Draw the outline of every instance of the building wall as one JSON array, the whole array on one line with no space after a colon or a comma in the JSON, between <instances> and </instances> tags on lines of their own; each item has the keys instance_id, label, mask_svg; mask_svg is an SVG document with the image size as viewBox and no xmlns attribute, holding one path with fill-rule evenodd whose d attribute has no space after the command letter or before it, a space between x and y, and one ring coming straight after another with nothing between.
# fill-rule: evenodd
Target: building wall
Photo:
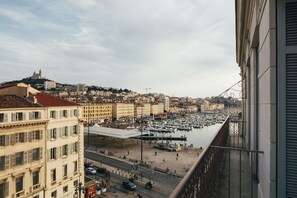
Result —
<instances>
[{"instance_id":1,"label":"building wall","mask_svg":"<svg viewBox=\"0 0 297 198\"><path fill-rule=\"evenodd\" d=\"M46 143L47 150L46 151L46 160L47 164L46 169L46 193L45 197L51 197L52 193L56 192L58 197L73 197L76 187L74 183L84 183L84 168L83 163L84 159L83 144L83 126L81 122L82 109L77 107L49 107L47 110L47 114L49 122L47 130ZM56 179L54 182L51 176L52 170L56 170ZM63 146L67 145L67 153L65 156L63 153ZM56 157L53 160L51 154L54 148ZM64 174L64 166L67 165L67 175ZM63 117L63 111L67 111L67 117ZM53 130L56 130L56 136L53 135ZM55 116L51 116L52 112L56 112ZM74 149L74 144L77 144L77 149ZM77 162L77 168L76 170L74 162ZM77 126L77 131L72 127ZM66 193L64 188L68 188ZM65 129L68 132L65 135ZM78 112L77 115L74 111Z\"/></svg>"},{"instance_id":2,"label":"building wall","mask_svg":"<svg viewBox=\"0 0 297 198\"><path fill-rule=\"evenodd\" d=\"M132 103L113 103L112 106L112 118L116 120L120 119L121 118L133 118L134 116L134 104Z\"/></svg>"},{"instance_id":3,"label":"building wall","mask_svg":"<svg viewBox=\"0 0 297 198\"><path fill-rule=\"evenodd\" d=\"M254 170L253 174L259 180L258 189L258 197L276 197L276 57L276 41L275 0L261 1L237 1L237 62L241 68L241 72L245 91L243 105L244 103L244 117L246 124L244 127L244 133L246 136L247 148L264 151L264 155L259 155L259 157L253 159Z\"/></svg>"},{"instance_id":4,"label":"building wall","mask_svg":"<svg viewBox=\"0 0 297 198\"><path fill-rule=\"evenodd\" d=\"M31 197L39 195L39 197L43 197L43 189L45 186L45 143L45 135L47 121L45 117L45 112L44 108L14 108L10 109L0 109L0 114L5 114L5 119L0 124L0 157L5 160L5 166L0 169L0 185L5 185L6 190L5 195L0 195L0 197L13 197L17 195ZM16 192L16 182L19 178L23 178L23 183L21 191ZM24 113L23 121L13 121L15 113ZM23 159L21 165L17 165L18 161L17 153L22 153ZM33 184L33 174L37 172L39 173L37 184ZM41 115L33 119L30 115L33 112L39 112ZM35 153L35 149L39 149L39 153Z\"/></svg>"},{"instance_id":5,"label":"building wall","mask_svg":"<svg viewBox=\"0 0 297 198\"><path fill-rule=\"evenodd\" d=\"M83 113L82 117L86 120L88 120L88 116L90 122L100 122L107 118L108 119L112 119L112 104L110 103L91 103L89 104L85 103L81 103L83 109Z\"/></svg>"},{"instance_id":6,"label":"building wall","mask_svg":"<svg viewBox=\"0 0 297 198\"><path fill-rule=\"evenodd\" d=\"M143 104L139 106L135 105L135 117L139 118L142 117L149 117L150 115L150 104L148 103L144 104Z\"/></svg>"}]
</instances>

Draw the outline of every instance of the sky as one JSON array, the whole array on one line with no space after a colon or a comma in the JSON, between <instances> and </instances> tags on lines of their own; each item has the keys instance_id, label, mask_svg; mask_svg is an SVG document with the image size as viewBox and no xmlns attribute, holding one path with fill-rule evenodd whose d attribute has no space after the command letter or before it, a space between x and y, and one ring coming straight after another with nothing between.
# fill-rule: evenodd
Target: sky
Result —
<instances>
[{"instance_id":1,"label":"sky","mask_svg":"<svg viewBox=\"0 0 297 198\"><path fill-rule=\"evenodd\" d=\"M142 93L150 92L157 93L163 93L169 96L188 97L205 97L218 95L240 80L239 69L236 63L235 52L235 35L234 0L100 0L1 0L0 5L0 82L16 80L31 76L33 72L41 69L44 76L49 79L62 83L95 85L104 87L125 88Z\"/></svg>"}]
</instances>

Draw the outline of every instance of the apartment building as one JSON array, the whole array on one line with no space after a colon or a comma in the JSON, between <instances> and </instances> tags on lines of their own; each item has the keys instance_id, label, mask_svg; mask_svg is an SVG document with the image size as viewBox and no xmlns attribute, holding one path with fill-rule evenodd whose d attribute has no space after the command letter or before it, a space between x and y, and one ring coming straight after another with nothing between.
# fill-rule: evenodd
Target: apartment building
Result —
<instances>
[{"instance_id":1,"label":"apartment building","mask_svg":"<svg viewBox=\"0 0 297 198\"><path fill-rule=\"evenodd\" d=\"M151 115L159 115L164 113L164 104L162 103L159 103L155 104L151 104L151 113L150 111Z\"/></svg>"},{"instance_id":2,"label":"apartment building","mask_svg":"<svg viewBox=\"0 0 297 198\"><path fill-rule=\"evenodd\" d=\"M296 131L297 125L297 102L296 98L297 94L297 77L296 79L297 68L297 0L254 0L248 1L236 0L236 48L237 62L241 70L243 96L243 133L246 143L248 149L264 151L264 155L261 155L253 160L253 177L257 179L258 183L257 193L259 198L290 197L297 197L296 185L297 181L297 150L296 143L297 135Z\"/></svg>"},{"instance_id":3,"label":"apartment building","mask_svg":"<svg viewBox=\"0 0 297 198\"><path fill-rule=\"evenodd\" d=\"M27 100L21 97L13 95L0 95L0 197L28 197L39 198L44 197L43 190L45 187L45 169L46 163L44 155L45 153L45 138L46 126L48 123L45 113L45 108L38 104L30 102Z\"/></svg>"},{"instance_id":4,"label":"apartment building","mask_svg":"<svg viewBox=\"0 0 297 198\"><path fill-rule=\"evenodd\" d=\"M20 127L24 124L25 128L15 128L0 123L0 130L3 126L5 130L0 131L5 145L9 146L0 147L1 163L5 159L5 168L2 176L0 171L0 192L6 196L19 197L25 196L29 197L34 194L35 198L41 197L46 198L74 197L78 192L78 188L80 184L84 185L83 146L83 128L81 116L82 112L81 108L78 104L71 102L34 90L28 86L14 84L3 87L0 87L0 97L12 97L21 99L34 106L29 106L25 109L14 108L17 103L13 101L11 103L12 112L8 111L6 107L0 110L0 120L7 121L21 121L14 125ZM4 176L13 172L18 174L12 174L12 180ZM17 95L12 95L16 90L20 90ZM23 142L31 142L22 144L21 143L15 144L21 140ZM1 92L5 93L11 95L1 95ZM37 159L31 163L32 158ZM38 176L35 172L39 169ZM37 190L42 188L42 193ZM10 157L4 156L8 153ZM6 113L1 113L4 109ZM34 182L32 179L34 172ZM42 121L43 124L37 124ZM40 183L36 184L37 180Z\"/></svg>"},{"instance_id":5,"label":"apartment building","mask_svg":"<svg viewBox=\"0 0 297 198\"><path fill-rule=\"evenodd\" d=\"M82 107L82 114L83 112L82 118L85 120L89 120L90 123L95 123L104 121L106 119L111 120L112 118L112 104L110 103L80 103L80 104Z\"/></svg>"},{"instance_id":6,"label":"apartment building","mask_svg":"<svg viewBox=\"0 0 297 198\"><path fill-rule=\"evenodd\" d=\"M133 118L134 116L134 103L113 103L112 106L112 119L117 120L121 119L122 118Z\"/></svg>"},{"instance_id":7,"label":"apartment building","mask_svg":"<svg viewBox=\"0 0 297 198\"><path fill-rule=\"evenodd\" d=\"M135 104L135 115L133 115L137 118L145 117L149 117L150 115L150 105L151 107L150 103L146 103L144 104Z\"/></svg>"}]
</instances>

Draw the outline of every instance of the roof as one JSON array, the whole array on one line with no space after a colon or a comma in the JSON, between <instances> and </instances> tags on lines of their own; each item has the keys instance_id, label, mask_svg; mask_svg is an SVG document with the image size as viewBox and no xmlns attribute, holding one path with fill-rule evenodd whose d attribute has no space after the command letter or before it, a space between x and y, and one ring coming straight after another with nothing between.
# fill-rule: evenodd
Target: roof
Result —
<instances>
[{"instance_id":1,"label":"roof","mask_svg":"<svg viewBox=\"0 0 297 198\"><path fill-rule=\"evenodd\" d=\"M52 95L40 92L30 96L35 96L37 100L37 102L43 106L48 107L65 106L80 106L79 104L74 102L68 101Z\"/></svg>"},{"instance_id":2,"label":"roof","mask_svg":"<svg viewBox=\"0 0 297 198\"><path fill-rule=\"evenodd\" d=\"M92 134L100 135L104 136L120 138L123 139L132 137L136 137L140 135L140 133L139 131L131 130L125 130L112 128L102 127L96 124L94 126L90 127L89 128L89 132ZM88 133L88 127L85 127L84 129L84 133Z\"/></svg>"},{"instance_id":3,"label":"roof","mask_svg":"<svg viewBox=\"0 0 297 198\"><path fill-rule=\"evenodd\" d=\"M2 89L15 86L20 82L15 82L13 83L5 84L1 86L0 85L0 89Z\"/></svg>"},{"instance_id":4,"label":"roof","mask_svg":"<svg viewBox=\"0 0 297 198\"><path fill-rule=\"evenodd\" d=\"M25 98L14 95L0 95L0 108L16 108L33 107L41 107L41 105L39 104L37 104L25 99Z\"/></svg>"}]
</instances>

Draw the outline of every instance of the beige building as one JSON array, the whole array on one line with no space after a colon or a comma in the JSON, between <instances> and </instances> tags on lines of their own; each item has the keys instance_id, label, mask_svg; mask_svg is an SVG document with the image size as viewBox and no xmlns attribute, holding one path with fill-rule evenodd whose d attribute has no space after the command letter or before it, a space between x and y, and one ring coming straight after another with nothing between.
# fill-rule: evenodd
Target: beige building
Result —
<instances>
[{"instance_id":1,"label":"beige building","mask_svg":"<svg viewBox=\"0 0 297 198\"><path fill-rule=\"evenodd\" d=\"M41 105L32 103L23 98L12 95L0 95L0 197L35 197L33 198L43 197L43 189L46 187L45 182L45 146L45 134L48 121L45 114L45 108L41 107Z\"/></svg>"},{"instance_id":2,"label":"beige building","mask_svg":"<svg viewBox=\"0 0 297 198\"><path fill-rule=\"evenodd\" d=\"M159 115L164 113L164 104L162 103L159 103L155 104L151 104L151 113L150 111L151 115Z\"/></svg>"},{"instance_id":3,"label":"beige building","mask_svg":"<svg viewBox=\"0 0 297 198\"><path fill-rule=\"evenodd\" d=\"M44 84L44 89L47 90L51 89L56 88L56 82L52 81L45 81Z\"/></svg>"},{"instance_id":4,"label":"beige building","mask_svg":"<svg viewBox=\"0 0 297 198\"><path fill-rule=\"evenodd\" d=\"M201 112L210 111L220 111L224 110L224 104L218 103L211 103L207 101L204 101L203 105L202 103L201 106Z\"/></svg>"},{"instance_id":5,"label":"beige building","mask_svg":"<svg viewBox=\"0 0 297 198\"><path fill-rule=\"evenodd\" d=\"M149 117L150 115L150 107L151 109L150 105L151 107L150 103L146 103L144 104L136 104L135 107L135 117L138 118L145 117Z\"/></svg>"},{"instance_id":6,"label":"beige building","mask_svg":"<svg viewBox=\"0 0 297 198\"><path fill-rule=\"evenodd\" d=\"M122 118L133 118L134 116L134 104L132 103L113 103L112 106L112 117L114 120L118 120Z\"/></svg>"},{"instance_id":7,"label":"beige building","mask_svg":"<svg viewBox=\"0 0 297 198\"><path fill-rule=\"evenodd\" d=\"M78 104L60 99L60 98L36 91L30 92L30 87L21 85L22 90L20 93L26 93L26 95L13 96L17 99L26 101L30 104L38 105L38 107L31 108L25 110L13 109L15 113L4 110L9 113L0 113L0 120L7 121L21 121L17 126L25 125L25 128L13 128L9 137L11 146L8 146L9 150L10 158L5 157L5 165L8 169L3 172L4 175L12 170L17 173L12 180L7 179L1 176L0 181L1 187L5 187L2 193L7 193L6 187L9 186L8 193L15 196L17 194L30 196L33 192L34 198L69 197L73 198L79 185L84 183L84 168L83 164L84 160L83 143L83 128L81 116L82 112L81 108ZM15 84L10 86L0 87L0 93L5 91L11 95L15 89L16 91L19 85ZM6 147L0 148L0 154L5 154ZM4 133L5 141L9 131L6 127ZM12 141L16 142L21 140L24 144L12 144ZM12 99L12 105L18 102ZM12 183L6 186L7 180ZM33 157L38 160L31 162ZM40 174L35 173L38 169ZM44 124L37 124L42 121ZM42 189L42 193L37 190ZM15 163L19 164L16 167ZM32 178L34 173L34 179Z\"/></svg>"},{"instance_id":8,"label":"beige building","mask_svg":"<svg viewBox=\"0 0 297 198\"><path fill-rule=\"evenodd\" d=\"M83 115L82 116L85 121L89 120L89 122L96 123L104 121L106 119L111 120L112 118L112 104L110 103L80 103L80 104L82 107L83 112L82 110Z\"/></svg>"},{"instance_id":9,"label":"beige building","mask_svg":"<svg viewBox=\"0 0 297 198\"><path fill-rule=\"evenodd\" d=\"M257 186L256 190L259 198L292 197L297 197L296 185L297 181L297 177L296 173L297 167L297 149L296 145L297 135L296 131L297 127L297 96L297 28L297 0L252 0L248 1L236 0L236 48L237 62L241 70L242 85L243 125L243 135L245 139L247 149L264 151L264 154L253 159L253 177L257 182Z\"/></svg>"}]
</instances>

